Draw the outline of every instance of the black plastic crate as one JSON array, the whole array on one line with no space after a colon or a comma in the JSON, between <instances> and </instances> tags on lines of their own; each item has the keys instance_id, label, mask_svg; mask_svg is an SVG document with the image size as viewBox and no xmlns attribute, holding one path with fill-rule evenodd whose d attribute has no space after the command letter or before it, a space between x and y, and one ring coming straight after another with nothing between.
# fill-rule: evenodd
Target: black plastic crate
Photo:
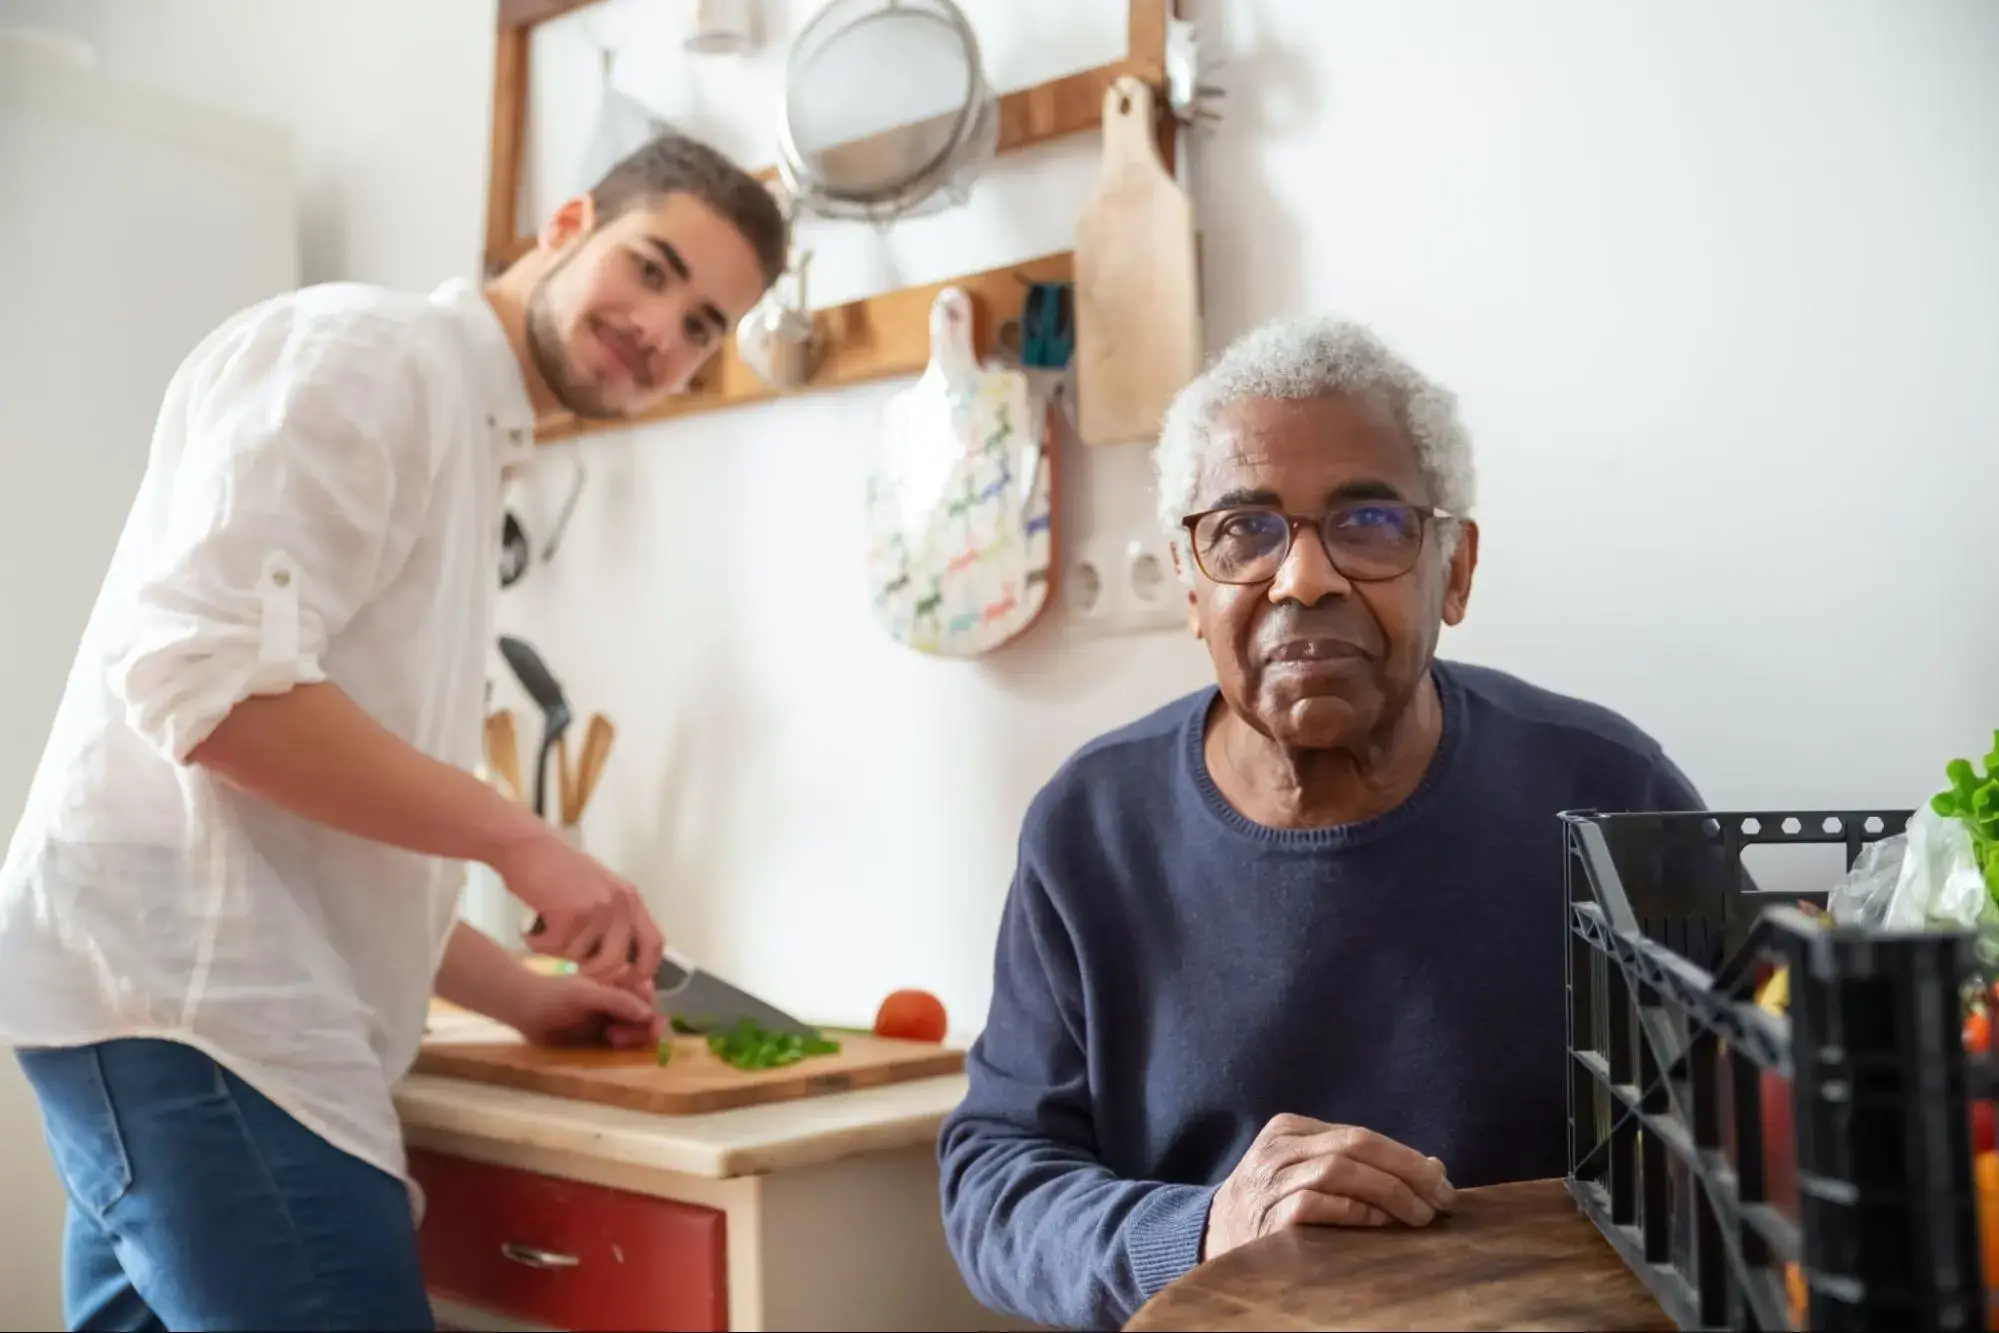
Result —
<instances>
[{"instance_id":1,"label":"black plastic crate","mask_svg":"<svg viewBox=\"0 0 1999 1333\"><path fill-rule=\"evenodd\" d=\"M1826 894L1762 894L1742 864L1743 848L1759 844L1842 844L1849 867L1866 843L1903 831L1912 811L1568 813L1562 819L1566 850L1570 1193L1682 1329L1790 1328L1784 1266L1796 1261L1809 1290L1809 1327L1835 1329L1985 1329L1986 1321L1967 1098L1991 1095L1991 1072L1962 1051L1961 996L1977 972L1971 933L1826 929L1792 905L1801 897L1823 904ZM1764 1071L1790 1081L1775 1086L1772 1106L1789 1113L1795 1150L1795 1188L1774 1196L1764 1134ZM1755 1008L1754 990L1771 966L1789 966L1788 1022Z\"/></svg>"}]
</instances>

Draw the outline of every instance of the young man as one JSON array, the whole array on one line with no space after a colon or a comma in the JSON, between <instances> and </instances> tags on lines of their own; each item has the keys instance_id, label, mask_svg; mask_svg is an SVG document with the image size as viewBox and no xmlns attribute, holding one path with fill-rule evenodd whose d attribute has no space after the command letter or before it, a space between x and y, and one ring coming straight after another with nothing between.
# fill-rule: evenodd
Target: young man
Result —
<instances>
[{"instance_id":1,"label":"young man","mask_svg":"<svg viewBox=\"0 0 1999 1333\"><path fill-rule=\"evenodd\" d=\"M551 217L532 251L486 288L453 281L425 297L337 283L281 296L237 314L195 348L168 388L143 482L91 618L0 881L0 1036L15 1049L41 1104L49 1146L70 1198L64 1265L66 1317L72 1328L430 1328L392 1087L413 1061L432 991L544 1041L654 1041L651 979L663 942L635 888L476 778L496 583L503 471L525 459L541 420L636 417L684 385L785 267L786 228L771 195L751 177L699 143L669 136L641 150ZM454 916L465 861L485 862L547 922L534 947L579 962L577 976L539 977Z\"/></svg>"}]
</instances>

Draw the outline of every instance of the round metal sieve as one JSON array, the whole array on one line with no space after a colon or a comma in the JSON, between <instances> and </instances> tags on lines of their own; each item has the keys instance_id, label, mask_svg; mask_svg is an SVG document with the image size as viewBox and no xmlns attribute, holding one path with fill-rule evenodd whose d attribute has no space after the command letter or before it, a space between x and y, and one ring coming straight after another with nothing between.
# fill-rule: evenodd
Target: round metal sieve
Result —
<instances>
[{"instance_id":1,"label":"round metal sieve","mask_svg":"<svg viewBox=\"0 0 1999 1333\"><path fill-rule=\"evenodd\" d=\"M974 179L996 152L999 105L984 76L975 32L952 0L832 0L802 29L789 54L779 129L780 178L801 209L825 217L884 222L933 212L963 202Z\"/></svg>"}]
</instances>

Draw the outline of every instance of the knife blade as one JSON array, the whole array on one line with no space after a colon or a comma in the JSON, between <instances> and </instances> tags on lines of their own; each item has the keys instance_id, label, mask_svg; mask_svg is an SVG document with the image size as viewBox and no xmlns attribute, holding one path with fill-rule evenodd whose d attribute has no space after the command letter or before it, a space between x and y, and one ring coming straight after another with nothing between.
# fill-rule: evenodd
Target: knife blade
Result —
<instances>
[{"instance_id":1,"label":"knife blade","mask_svg":"<svg viewBox=\"0 0 1999 1333\"><path fill-rule=\"evenodd\" d=\"M719 1029L731 1027L746 1018L767 1030L818 1037L817 1029L704 969L674 949L668 948L655 975L655 1007L663 1014L694 1024Z\"/></svg>"}]
</instances>

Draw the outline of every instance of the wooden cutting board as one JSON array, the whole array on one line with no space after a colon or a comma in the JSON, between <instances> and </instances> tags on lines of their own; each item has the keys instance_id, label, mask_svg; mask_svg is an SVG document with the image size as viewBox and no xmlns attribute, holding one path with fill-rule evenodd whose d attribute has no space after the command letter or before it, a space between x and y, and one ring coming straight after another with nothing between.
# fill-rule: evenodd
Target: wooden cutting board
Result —
<instances>
[{"instance_id":1,"label":"wooden cutting board","mask_svg":"<svg viewBox=\"0 0 1999 1333\"><path fill-rule=\"evenodd\" d=\"M932 303L932 359L918 382L892 397L884 409L866 496L867 564L872 607L878 622L895 640L921 652L958 659L982 655L1021 635L1048 607L1054 580L1054 467L1048 440L1050 415L1022 370L980 363L972 337L973 308L966 292L946 286Z\"/></svg>"},{"instance_id":2,"label":"wooden cutting board","mask_svg":"<svg viewBox=\"0 0 1999 1333\"><path fill-rule=\"evenodd\" d=\"M672 1061L662 1068L654 1051L613 1051L600 1048L551 1048L530 1046L516 1037L472 1042L432 1041L421 1047L413 1072L463 1079L668 1115L705 1113L957 1073L964 1069L964 1051L931 1044L844 1033L828 1033L842 1044L838 1054L809 1057L783 1069L741 1071L715 1057L701 1036L675 1036Z\"/></svg>"},{"instance_id":3,"label":"wooden cutting board","mask_svg":"<svg viewBox=\"0 0 1999 1333\"><path fill-rule=\"evenodd\" d=\"M1103 168L1096 189L1082 211L1074 250L1076 361L1079 436L1086 445L1121 443L1152 439L1173 396L1200 372L1202 343L1195 233L1191 202L1161 160L1154 135L1154 99L1147 83L1126 75L1105 90Z\"/></svg>"}]
</instances>

